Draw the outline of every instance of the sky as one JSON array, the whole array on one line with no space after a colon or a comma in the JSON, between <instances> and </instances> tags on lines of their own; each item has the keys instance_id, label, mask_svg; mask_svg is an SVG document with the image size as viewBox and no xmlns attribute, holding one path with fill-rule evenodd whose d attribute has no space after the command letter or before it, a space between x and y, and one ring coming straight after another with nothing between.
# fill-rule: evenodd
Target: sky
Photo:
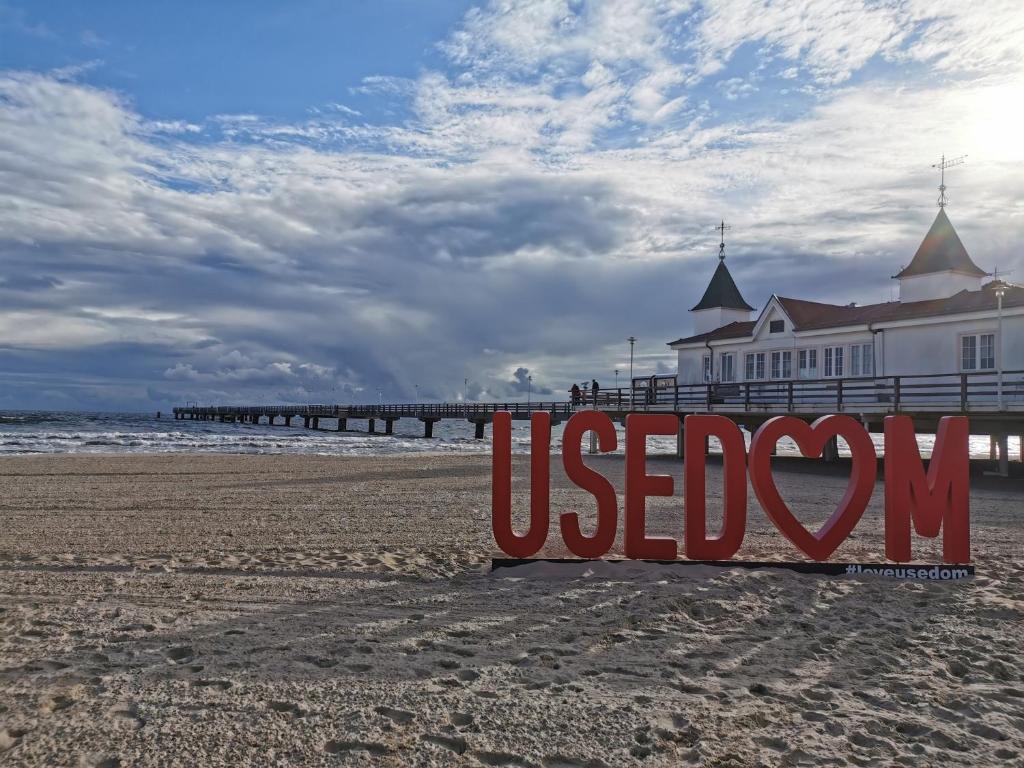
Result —
<instances>
[{"instance_id":1,"label":"sky","mask_svg":"<svg viewBox=\"0 0 1024 768\"><path fill-rule=\"evenodd\" d=\"M668 342L691 332L690 313L718 262L718 222L727 221L726 261L747 301L760 309L773 293L818 301L871 303L895 298L895 273L908 262L935 215L939 157L968 156L947 174L948 214L977 264L1024 282L1024 15L1017 0L785 0L605 0L266 2L0 2L0 409L151 411L185 403L349 402L563 398L573 381L627 382L633 335L636 375L675 370Z\"/></svg>"}]
</instances>

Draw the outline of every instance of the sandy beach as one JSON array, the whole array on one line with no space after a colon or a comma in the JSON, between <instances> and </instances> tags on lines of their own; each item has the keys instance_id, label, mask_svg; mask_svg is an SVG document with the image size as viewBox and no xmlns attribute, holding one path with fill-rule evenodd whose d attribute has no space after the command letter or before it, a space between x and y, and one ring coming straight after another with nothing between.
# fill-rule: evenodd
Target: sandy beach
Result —
<instances>
[{"instance_id":1,"label":"sandy beach","mask_svg":"<svg viewBox=\"0 0 1024 768\"><path fill-rule=\"evenodd\" d=\"M429 455L356 458L292 456L150 455L14 457L0 459L0 763L12 765L434 765L507 766L1002 765L1024 760L1024 487L1019 480L974 479L972 493L973 549L979 576L967 583L928 583L799 575L785 571L604 565L490 574L490 457ZM843 466L811 472L780 461L780 489L807 523L826 519L847 484ZM879 562L883 559L880 484L868 512L836 558ZM797 559L798 553L774 531L752 499L742 558ZM682 536L679 497L648 501L653 533ZM552 513L590 508L589 497L568 486L558 465L553 468ZM939 541L914 538L916 558L938 563ZM517 461L515 508L526 511L526 462ZM592 459L622 491L621 458ZM679 494L682 467L673 459L657 458L650 471L675 474ZM545 555L563 556L554 524ZM720 486L720 469L709 467L709 497Z\"/></svg>"}]
</instances>

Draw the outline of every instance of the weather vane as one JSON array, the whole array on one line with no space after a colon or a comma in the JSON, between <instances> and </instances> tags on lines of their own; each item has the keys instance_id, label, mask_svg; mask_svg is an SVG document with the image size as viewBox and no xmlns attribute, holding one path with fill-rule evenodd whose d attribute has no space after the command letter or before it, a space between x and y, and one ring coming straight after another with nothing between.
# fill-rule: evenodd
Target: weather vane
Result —
<instances>
[{"instance_id":1,"label":"weather vane","mask_svg":"<svg viewBox=\"0 0 1024 768\"><path fill-rule=\"evenodd\" d=\"M947 202L946 197L946 186L944 182L944 175L945 169L963 164L967 155L963 155L958 157L947 160L943 154L939 164L932 164L932 167L940 170L940 179L938 203L938 207L944 208Z\"/></svg>"},{"instance_id":2,"label":"weather vane","mask_svg":"<svg viewBox=\"0 0 1024 768\"><path fill-rule=\"evenodd\" d=\"M715 230L720 232L721 236L719 255L720 260L724 261L725 257L724 251L725 249L724 235L725 231L731 229L731 226L726 226L723 219L721 224L715 227Z\"/></svg>"}]
</instances>

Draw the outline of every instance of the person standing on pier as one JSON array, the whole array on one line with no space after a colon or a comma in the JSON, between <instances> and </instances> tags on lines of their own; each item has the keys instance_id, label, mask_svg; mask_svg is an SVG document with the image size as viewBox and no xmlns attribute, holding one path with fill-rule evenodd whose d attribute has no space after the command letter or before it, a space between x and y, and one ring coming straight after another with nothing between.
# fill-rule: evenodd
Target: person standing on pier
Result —
<instances>
[{"instance_id":1,"label":"person standing on pier","mask_svg":"<svg viewBox=\"0 0 1024 768\"><path fill-rule=\"evenodd\" d=\"M593 379L591 385L592 392L593 398L593 403L596 407L598 398L599 385L596 379Z\"/></svg>"},{"instance_id":2,"label":"person standing on pier","mask_svg":"<svg viewBox=\"0 0 1024 768\"><path fill-rule=\"evenodd\" d=\"M581 389L577 383L573 383L570 389L571 399L572 405L575 406L579 405L581 400Z\"/></svg>"}]
</instances>

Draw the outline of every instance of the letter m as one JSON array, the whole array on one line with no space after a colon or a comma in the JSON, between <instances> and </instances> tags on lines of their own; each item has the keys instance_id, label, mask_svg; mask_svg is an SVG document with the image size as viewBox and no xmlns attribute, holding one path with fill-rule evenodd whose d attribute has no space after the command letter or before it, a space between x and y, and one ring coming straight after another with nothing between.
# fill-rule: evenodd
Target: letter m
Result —
<instances>
[{"instance_id":1,"label":"letter m","mask_svg":"<svg viewBox=\"0 0 1024 768\"><path fill-rule=\"evenodd\" d=\"M910 522L919 535L933 539L943 532L943 561L954 563L970 562L969 507L969 429L967 417L944 417L940 420L930 462L926 475L919 452L912 420L906 416L889 416L884 419L885 545L887 559L899 562L911 561Z\"/></svg>"}]
</instances>

